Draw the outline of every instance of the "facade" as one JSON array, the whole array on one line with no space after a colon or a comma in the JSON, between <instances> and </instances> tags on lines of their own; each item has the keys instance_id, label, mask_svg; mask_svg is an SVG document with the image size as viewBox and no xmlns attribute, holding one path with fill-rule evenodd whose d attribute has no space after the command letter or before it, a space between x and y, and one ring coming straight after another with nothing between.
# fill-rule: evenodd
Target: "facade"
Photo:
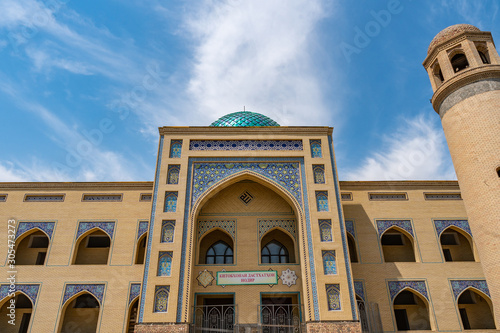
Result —
<instances>
[{"instance_id":1,"label":"facade","mask_svg":"<svg viewBox=\"0 0 500 333\"><path fill-rule=\"evenodd\" d=\"M442 118L459 181L407 181L339 182L330 127L283 127L261 114L246 112L228 114L206 127L161 127L155 179L151 182L81 183L0 183L0 214L8 235L0 240L0 247L10 249L5 258L5 278L0 278L0 332L383 332L414 330L453 332L468 330L494 330L500 328L498 242L495 232L500 221L497 202L500 195L498 154L499 92L499 59L489 34L461 24L441 33L433 40L425 63L435 91L434 104ZM455 71L456 54L463 54L473 64ZM482 129L483 136L479 141L460 122ZM464 82L458 80L478 72L489 73ZM484 236L487 224L491 235ZM487 58L485 64L478 50ZM490 189L480 189L484 182ZM466 87L480 84L482 88Z\"/></svg>"}]
</instances>

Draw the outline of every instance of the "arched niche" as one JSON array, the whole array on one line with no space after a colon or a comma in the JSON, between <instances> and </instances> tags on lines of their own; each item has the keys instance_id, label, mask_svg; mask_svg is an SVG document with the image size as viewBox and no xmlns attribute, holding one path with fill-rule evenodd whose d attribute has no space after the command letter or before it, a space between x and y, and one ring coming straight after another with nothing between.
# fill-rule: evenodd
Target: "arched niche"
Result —
<instances>
[{"instance_id":1,"label":"arched niche","mask_svg":"<svg viewBox=\"0 0 500 333\"><path fill-rule=\"evenodd\" d=\"M47 234L38 228L34 228L19 236L16 242L16 265L44 265L46 260L46 256L50 245L50 240Z\"/></svg>"},{"instance_id":2,"label":"arched niche","mask_svg":"<svg viewBox=\"0 0 500 333\"><path fill-rule=\"evenodd\" d=\"M111 243L111 239L107 233L98 228L93 228L78 238L75 246L76 250L74 256L73 264L78 265L107 265Z\"/></svg>"},{"instance_id":3,"label":"arched niche","mask_svg":"<svg viewBox=\"0 0 500 333\"><path fill-rule=\"evenodd\" d=\"M2 319L2 323L0 326L1 332L6 333L28 333L32 319L33 305L32 301L22 292L16 292L14 298L8 297L4 298L1 302L0 311L0 315ZM14 299L15 313L15 325L8 324L7 321L11 319L7 315L13 312L7 307L12 306L11 299Z\"/></svg>"},{"instance_id":4,"label":"arched niche","mask_svg":"<svg viewBox=\"0 0 500 333\"><path fill-rule=\"evenodd\" d=\"M358 261L358 256L357 252L356 241L353 236L349 233L346 233L347 235L348 246L350 262L353 263L357 263Z\"/></svg>"},{"instance_id":5,"label":"arched niche","mask_svg":"<svg viewBox=\"0 0 500 333\"><path fill-rule=\"evenodd\" d=\"M128 309L128 314L127 319L128 317L127 324L126 333L134 333L135 325L137 324L138 312L139 301L139 297L137 296L130 304L129 308Z\"/></svg>"},{"instance_id":6,"label":"arched niche","mask_svg":"<svg viewBox=\"0 0 500 333\"><path fill-rule=\"evenodd\" d=\"M396 226L393 226L385 231L381 236L380 239L385 262L416 262L415 257L416 258L414 249L413 238L408 232Z\"/></svg>"},{"instance_id":7,"label":"arched niche","mask_svg":"<svg viewBox=\"0 0 500 333\"><path fill-rule=\"evenodd\" d=\"M429 314L429 304L426 298L419 293L409 288L405 288L397 294L393 301L393 308L397 331L420 330L431 330L431 326Z\"/></svg>"},{"instance_id":8,"label":"arched niche","mask_svg":"<svg viewBox=\"0 0 500 333\"><path fill-rule=\"evenodd\" d=\"M457 299L457 306L459 310L461 322L464 330L489 329L495 329L495 323L492 311L492 306L490 298L481 291L472 287L467 287L460 295Z\"/></svg>"},{"instance_id":9,"label":"arched niche","mask_svg":"<svg viewBox=\"0 0 500 333\"><path fill-rule=\"evenodd\" d=\"M441 232L439 240L445 261L449 262L454 261L475 261L474 253L473 248L473 241L470 235L461 229L454 226L450 226Z\"/></svg>"},{"instance_id":10,"label":"arched niche","mask_svg":"<svg viewBox=\"0 0 500 333\"><path fill-rule=\"evenodd\" d=\"M137 242L136 247L135 265L136 264L144 264L145 255L147 242L147 233L145 233L145 234L141 236Z\"/></svg>"},{"instance_id":11,"label":"arched niche","mask_svg":"<svg viewBox=\"0 0 500 333\"><path fill-rule=\"evenodd\" d=\"M296 263L296 255L294 239L285 231L279 228L274 228L266 233L261 239L260 243L261 257L261 263L265 264L284 263Z\"/></svg>"},{"instance_id":12,"label":"arched niche","mask_svg":"<svg viewBox=\"0 0 500 333\"><path fill-rule=\"evenodd\" d=\"M94 333L98 331L98 326L100 314L100 309L101 305L96 297L89 293L84 291L73 296L73 297L66 301L62 308L60 320L59 333L72 333L76 332L85 333Z\"/></svg>"},{"instance_id":13,"label":"arched niche","mask_svg":"<svg viewBox=\"0 0 500 333\"><path fill-rule=\"evenodd\" d=\"M199 243L198 264L220 264L222 265L235 263L234 244L232 237L221 229L216 228L204 235Z\"/></svg>"}]
</instances>

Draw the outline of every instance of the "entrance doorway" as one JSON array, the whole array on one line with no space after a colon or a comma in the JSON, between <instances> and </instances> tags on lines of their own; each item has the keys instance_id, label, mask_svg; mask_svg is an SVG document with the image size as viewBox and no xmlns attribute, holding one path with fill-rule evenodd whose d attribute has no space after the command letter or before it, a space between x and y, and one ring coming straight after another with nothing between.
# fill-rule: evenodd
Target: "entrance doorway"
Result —
<instances>
[{"instance_id":1,"label":"entrance doorway","mask_svg":"<svg viewBox=\"0 0 500 333\"><path fill-rule=\"evenodd\" d=\"M234 332L236 315L236 307L234 303L234 295L199 295L197 298L197 304L202 304L195 306L194 317L195 323L194 328L194 332L210 333L215 332L225 333Z\"/></svg>"},{"instance_id":2,"label":"entrance doorway","mask_svg":"<svg viewBox=\"0 0 500 333\"><path fill-rule=\"evenodd\" d=\"M260 312L261 328L263 333L294 333L301 332L301 309L299 304L297 295L284 296L274 295L270 295L268 296L262 296L260 308Z\"/></svg>"}]
</instances>

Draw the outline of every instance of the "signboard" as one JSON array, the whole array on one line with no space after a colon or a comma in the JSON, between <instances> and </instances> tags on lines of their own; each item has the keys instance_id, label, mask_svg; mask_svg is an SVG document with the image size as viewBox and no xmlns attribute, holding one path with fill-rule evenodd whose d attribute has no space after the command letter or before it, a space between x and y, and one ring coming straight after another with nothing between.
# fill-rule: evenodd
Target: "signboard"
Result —
<instances>
[{"instance_id":1,"label":"signboard","mask_svg":"<svg viewBox=\"0 0 500 333\"><path fill-rule=\"evenodd\" d=\"M278 278L277 271L237 271L229 272L225 271L217 272L217 285L271 285L278 284Z\"/></svg>"}]
</instances>

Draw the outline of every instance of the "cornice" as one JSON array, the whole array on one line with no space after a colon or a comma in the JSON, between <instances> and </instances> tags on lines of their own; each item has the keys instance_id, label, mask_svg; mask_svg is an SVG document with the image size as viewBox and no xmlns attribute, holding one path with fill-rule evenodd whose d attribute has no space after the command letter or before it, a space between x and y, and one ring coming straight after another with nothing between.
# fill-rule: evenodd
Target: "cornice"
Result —
<instances>
[{"instance_id":1,"label":"cornice","mask_svg":"<svg viewBox=\"0 0 500 333\"><path fill-rule=\"evenodd\" d=\"M459 72L455 76L444 83L434 92L431 102L435 111L439 114L439 109L442 103L450 94L458 89L471 83L486 79L496 78L500 78L500 65L494 65L490 64L488 65L483 65L479 67L470 68Z\"/></svg>"},{"instance_id":2,"label":"cornice","mask_svg":"<svg viewBox=\"0 0 500 333\"><path fill-rule=\"evenodd\" d=\"M309 136L318 135L331 135L333 131L333 127L321 126L312 126L308 127L300 126L290 126L268 127L210 127L206 126L202 127L170 127L167 126L159 128L159 135L165 135L174 134L191 135L195 134L212 135L270 135L268 136L277 135L305 135Z\"/></svg>"},{"instance_id":3,"label":"cornice","mask_svg":"<svg viewBox=\"0 0 500 333\"><path fill-rule=\"evenodd\" d=\"M149 191L153 190L153 182L149 181L145 181L141 182L0 182L0 191L7 190L94 190L92 191L101 190L140 190Z\"/></svg>"},{"instance_id":4,"label":"cornice","mask_svg":"<svg viewBox=\"0 0 500 333\"><path fill-rule=\"evenodd\" d=\"M405 181L340 181L340 190L404 190L427 189L445 190L446 189L453 190L455 191L460 190L459 187L458 181L409 181L403 180Z\"/></svg>"}]
</instances>

